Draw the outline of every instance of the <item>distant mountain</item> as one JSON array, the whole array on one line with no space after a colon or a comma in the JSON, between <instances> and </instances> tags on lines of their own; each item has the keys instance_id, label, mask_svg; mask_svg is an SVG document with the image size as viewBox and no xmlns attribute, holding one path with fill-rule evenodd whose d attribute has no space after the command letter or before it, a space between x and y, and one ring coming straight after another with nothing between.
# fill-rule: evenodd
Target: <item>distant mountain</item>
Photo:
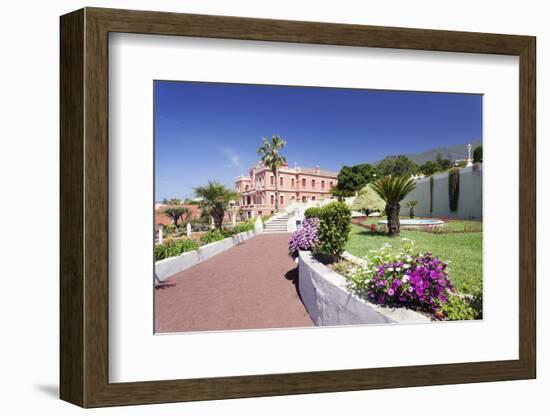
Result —
<instances>
[{"instance_id":1,"label":"distant mountain","mask_svg":"<svg viewBox=\"0 0 550 416\"><path fill-rule=\"evenodd\" d=\"M428 161L435 161L439 153L445 159L453 161L457 159L466 159L468 154L467 148L468 142L460 145L436 148L428 151L418 153L410 154L404 154L417 164L420 165ZM481 140L477 140L469 142L472 146L472 158L473 156L473 150L482 143ZM375 162L377 165L380 161Z\"/></svg>"}]
</instances>

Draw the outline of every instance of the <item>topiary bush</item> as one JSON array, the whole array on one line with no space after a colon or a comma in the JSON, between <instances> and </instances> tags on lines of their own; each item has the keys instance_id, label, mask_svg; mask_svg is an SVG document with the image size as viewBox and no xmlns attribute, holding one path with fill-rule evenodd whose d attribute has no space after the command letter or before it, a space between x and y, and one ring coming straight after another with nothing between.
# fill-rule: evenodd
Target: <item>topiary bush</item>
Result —
<instances>
[{"instance_id":1,"label":"topiary bush","mask_svg":"<svg viewBox=\"0 0 550 416\"><path fill-rule=\"evenodd\" d=\"M459 169L453 168L449 173L448 181L449 203L449 207L452 212L456 212L458 208L459 192L459 188L460 176Z\"/></svg>"},{"instance_id":2,"label":"topiary bush","mask_svg":"<svg viewBox=\"0 0 550 416\"><path fill-rule=\"evenodd\" d=\"M349 235L351 228L351 210L344 202L333 202L320 208L315 212L320 220L318 230L319 243L315 249L315 253L327 256L329 261L336 261L344 251Z\"/></svg>"},{"instance_id":3,"label":"topiary bush","mask_svg":"<svg viewBox=\"0 0 550 416\"><path fill-rule=\"evenodd\" d=\"M307 209L306 209L304 214L305 216L305 218L320 218L321 216L322 208L316 207L311 207Z\"/></svg>"}]
</instances>

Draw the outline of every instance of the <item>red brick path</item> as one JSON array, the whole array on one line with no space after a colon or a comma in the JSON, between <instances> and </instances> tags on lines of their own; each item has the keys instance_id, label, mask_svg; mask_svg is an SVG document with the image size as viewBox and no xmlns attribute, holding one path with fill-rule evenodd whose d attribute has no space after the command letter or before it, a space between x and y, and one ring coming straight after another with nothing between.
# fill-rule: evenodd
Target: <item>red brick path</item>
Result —
<instances>
[{"instance_id":1,"label":"red brick path","mask_svg":"<svg viewBox=\"0 0 550 416\"><path fill-rule=\"evenodd\" d=\"M177 274L164 282L163 286L155 290L155 331L163 333L172 332L298 327L313 326L312 322L298 295L297 288L297 266L287 255L288 234L261 234L204 262Z\"/></svg>"}]
</instances>

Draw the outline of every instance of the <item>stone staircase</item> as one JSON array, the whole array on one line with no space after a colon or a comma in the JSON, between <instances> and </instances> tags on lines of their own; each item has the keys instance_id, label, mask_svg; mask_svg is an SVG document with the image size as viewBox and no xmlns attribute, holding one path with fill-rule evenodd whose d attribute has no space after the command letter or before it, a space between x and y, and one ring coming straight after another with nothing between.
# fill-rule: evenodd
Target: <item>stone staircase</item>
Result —
<instances>
[{"instance_id":1,"label":"stone staircase","mask_svg":"<svg viewBox=\"0 0 550 416\"><path fill-rule=\"evenodd\" d=\"M284 213L275 214L275 215L265 222L263 233L286 233L287 229L288 215Z\"/></svg>"}]
</instances>

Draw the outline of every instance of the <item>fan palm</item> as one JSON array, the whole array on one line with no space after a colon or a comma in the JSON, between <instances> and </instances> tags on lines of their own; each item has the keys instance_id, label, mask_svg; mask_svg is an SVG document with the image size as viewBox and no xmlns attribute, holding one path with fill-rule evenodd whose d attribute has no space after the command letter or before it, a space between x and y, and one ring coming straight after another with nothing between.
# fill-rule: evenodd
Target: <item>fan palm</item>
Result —
<instances>
[{"instance_id":1,"label":"fan palm","mask_svg":"<svg viewBox=\"0 0 550 416\"><path fill-rule=\"evenodd\" d=\"M286 161L285 157L279 153L286 144L286 143L280 136L273 135L270 140L264 137L262 140L262 144L258 151L259 154L264 165L270 169L274 175L275 193L275 212L278 212L279 205L278 174L279 169Z\"/></svg>"},{"instance_id":2,"label":"fan palm","mask_svg":"<svg viewBox=\"0 0 550 416\"><path fill-rule=\"evenodd\" d=\"M215 227L218 229L222 228L223 219L229 207L230 201L238 199L238 193L228 188L223 184L210 180L206 186L198 187L194 188L195 196L201 198L201 208L213 218Z\"/></svg>"},{"instance_id":3,"label":"fan palm","mask_svg":"<svg viewBox=\"0 0 550 416\"><path fill-rule=\"evenodd\" d=\"M179 219L183 217L184 216L188 216L190 212L188 208L184 207L170 207L163 210L164 214L171 218L177 230L178 224Z\"/></svg>"},{"instance_id":4,"label":"fan palm","mask_svg":"<svg viewBox=\"0 0 550 416\"><path fill-rule=\"evenodd\" d=\"M393 176L389 175L383 177L371 184L372 189L386 202L386 212L388 224L388 234L392 237L400 235L400 224L399 219L400 203L406 196L410 192L417 186L415 180L407 176Z\"/></svg>"}]
</instances>

